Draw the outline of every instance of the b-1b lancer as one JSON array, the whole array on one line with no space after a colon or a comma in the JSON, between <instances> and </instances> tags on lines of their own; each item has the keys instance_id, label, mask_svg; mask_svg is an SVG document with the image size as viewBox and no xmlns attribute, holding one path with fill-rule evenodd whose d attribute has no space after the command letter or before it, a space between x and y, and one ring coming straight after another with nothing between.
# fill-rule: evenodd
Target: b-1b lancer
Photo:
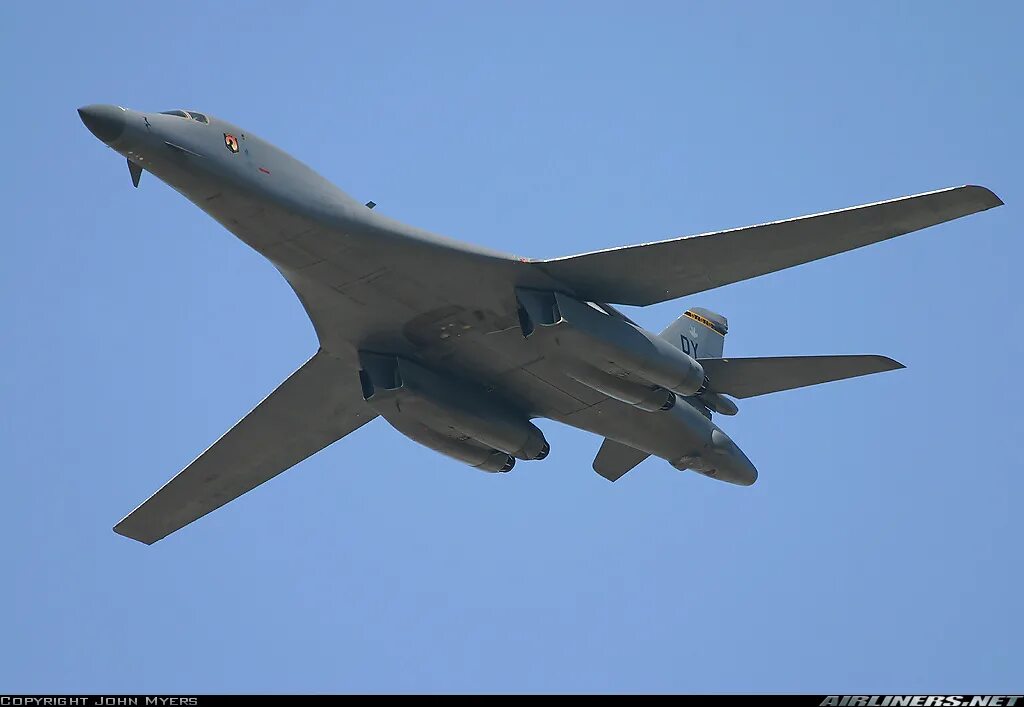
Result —
<instances>
[{"instance_id":1,"label":"b-1b lancer","mask_svg":"<svg viewBox=\"0 0 1024 707\"><path fill-rule=\"evenodd\" d=\"M737 414L736 400L900 368L896 361L877 355L765 357L723 357L726 317L694 306L657 335L639 326L614 305L642 306L683 297L837 254L1001 205L1000 198L982 186L963 186L788 220L547 260L526 259L451 240L390 219L346 194L304 164L245 129L197 111L141 112L111 105L89 105L78 112L94 136L125 158L135 187L146 171L170 185L275 266L294 290L318 334L319 350L241 421L113 528L116 532L149 545L227 503L380 416L409 439L485 472L508 472L520 460L544 460L551 447L532 419L545 417L604 437L592 467L613 482L651 455L719 481L748 486L758 478L754 465L712 418Z\"/></svg>"}]
</instances>

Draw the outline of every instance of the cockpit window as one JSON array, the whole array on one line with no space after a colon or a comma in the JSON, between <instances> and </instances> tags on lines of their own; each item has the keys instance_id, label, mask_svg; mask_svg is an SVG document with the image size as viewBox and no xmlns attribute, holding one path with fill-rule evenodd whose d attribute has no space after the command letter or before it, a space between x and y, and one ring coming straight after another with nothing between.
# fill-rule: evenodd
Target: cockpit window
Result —
<instances>
[{"instance_id":1,"label":"cockpit window","mask_svg":"<svg viewBox=\"0 0 1024 707\"><path fill-rule=\"evenodd\" d=\"M201 113L195 112L189 112L181 110L172 110L170 111L163 111L162 114L185 118L189 118L197 122L205 124L209 123L207 116Z\"/></svg>"}]
</instances>

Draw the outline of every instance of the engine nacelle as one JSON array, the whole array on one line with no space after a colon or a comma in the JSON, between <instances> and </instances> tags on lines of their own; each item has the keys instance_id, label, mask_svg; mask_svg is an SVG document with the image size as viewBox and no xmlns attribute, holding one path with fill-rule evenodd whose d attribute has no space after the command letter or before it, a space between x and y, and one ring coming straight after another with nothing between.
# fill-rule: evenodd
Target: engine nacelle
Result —
<instances>
[{"instance_id":1,"label":"engine nacelle","mask_svg":"<svg viewBox=\"0 0 1024 707\"><path fill-rule=\"evenodd\" d=\"M735 416L738 412L738 406L734 401L722 394L712 391L706 391L701 394L700 398L709 409L717 413L728 416Z\"/></svg>"},{"instance_id":2,"label":"engine nacelle","mask_svg":"<svg viewBox=\"0 0 1024 707\"><path fill-rule=\"evenodd\" d=\"M646 385L617 377L584 363L565 361L563 371L571 378L607 396L650 412L670 410L675 404L677 399L676 393L656 385Z\"/></svg>"},{"instance_id":3,"label":"engine nacelle","mask_svg":"<svg viewBox=\"0 0 1024 707\"><path fill-rule=\"evenodd\" d=\"M360 352L360 377L364 400L397 428L409 426L402 420L411 419L446 437L467 438L483 447L504 452L511 456L526 460L543 459L549 454L550 447L542 432L523 415L503 400L471 384L453 377L443 376L409 360L390 355Z\"/></svg>"},{"instance_id":4,"label":"engine nacelle","mask_svg":"<svg viewBox=\"0 0 1024 707\"><path fill-rule=\"evenodd\" d=\"M455 439L429 428L425 424L406 415L398 414L390 414L386 419L397 430L413 441L482 471L495 473L511 471L515 464L515 458L504 452L494 449L487 448L468 439L463 440Z\"/></svg>"},{"instance_id":5,"label":"engine nacelle","mask_svg":"<svg viewBox=\"0 0 1024 707\"><path fill-rule=\"evenodd\" d=\"M706 389L707 381L700 363L662 338L624 320L610 316L565 294L553 292L517 289L521 330L526 338L536 338L547 353L565 362L582 361L607 374L629 373L683 396L699 394Z\"/></svg>"}]
</instances>

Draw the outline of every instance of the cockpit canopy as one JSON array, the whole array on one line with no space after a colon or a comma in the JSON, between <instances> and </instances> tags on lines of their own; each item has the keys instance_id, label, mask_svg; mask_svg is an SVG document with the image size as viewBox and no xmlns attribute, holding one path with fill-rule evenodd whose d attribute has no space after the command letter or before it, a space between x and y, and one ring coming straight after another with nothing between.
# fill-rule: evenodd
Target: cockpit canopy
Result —
<instances>
[{"instance_id":1,"label":"cockpit canopy","mask_svg":"<svg viewBox=\"0 0 1024 707\"><path fill-rule=\"evenodd\" d=\"M194 111L173 110L169 111L164 111L160 113L193 120L205 124L209 123L207 116L201 113Z\"/></svg>"}]
</instances>

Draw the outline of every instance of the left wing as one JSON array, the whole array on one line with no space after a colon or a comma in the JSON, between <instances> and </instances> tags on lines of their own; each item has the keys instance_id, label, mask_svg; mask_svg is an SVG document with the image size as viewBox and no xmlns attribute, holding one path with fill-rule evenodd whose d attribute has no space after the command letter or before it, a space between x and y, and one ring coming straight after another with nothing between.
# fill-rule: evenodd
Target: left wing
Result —
<instances>
[{"instance_id":1,"label":"left wing","mask_svg":"<svg viewBox=\"0 0 1024 707\"><path fill-rule=\"evenodd\" d=\"M320 350L254 409L188 466L114 527L115 532L147 544L151 544L233 500L293 466L373 419L376 415L363 401L356 371Z\"/></svg>"}]
</instances>

